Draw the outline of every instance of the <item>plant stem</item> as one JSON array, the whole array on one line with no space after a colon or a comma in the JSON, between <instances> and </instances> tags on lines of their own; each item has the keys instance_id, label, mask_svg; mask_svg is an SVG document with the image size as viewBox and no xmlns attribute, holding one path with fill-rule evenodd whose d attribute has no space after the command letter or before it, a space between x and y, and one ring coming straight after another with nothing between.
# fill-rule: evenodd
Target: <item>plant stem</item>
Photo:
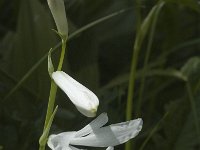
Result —
<instances>
[{"instance_id":1,"label":"plant stem","mask_svg":"<svg viewBox=\"0 0 200 150\"><path fill-rule=\"evenodd\" d=\"M140 7L140 0L138 0L135 2L136 16L138 20L136 26L136 39L134 43L133 49L133 53L131 65L129 80L128 93L127 101L126 112L126 120L128 120L132 119L132 100L134 93L134 87L136 75L136 69L138 57L138 55L140 47L140 40L137 40L140 38L137 38L139 35L141 20Z\"/></svg>"},{"instance_id":2,"label":"plant stem","mask_svg":"<svg viewBox=\"0 0 200 150\"><path fill-rule=\"evenodd\" d=\"M50 119L54 109L55 101L57 90L57 86L53 80L51 78L51 87L50 92L48 105L47 110L45 122L43 132L44 132ZM61 37L62 39L62 48L59 62L58 67L57 71L58 70L59 72L62 68L63 63L65 54L66 44L66 39L65 37ZM46 142L44 145L40 145L39 150L45 150Z\"/></svg>"},{"instance_id":3,"label":"plant stem","mask_svg":"<svg viewBox=\"0 0 200 150\"><path fill-rule=\"evenodd\" d=\"M138 56L139 51L140 47L140 46L137 45L137 40L136 40L133 47L133 53L131 65L131 70L129 79L128 94L126 109L126 120L131 120L132 116L132 106L133 102L132 101L134 93L134 88L136 75L136 71ZM140 28L141 23L140 0L136 0L135 6L136 14L136 18L138 19L136 25L136 35L138 35ZM127 142L125 145L125 150L131 150L131 142Z\"/></svg>"},{"instance_id":4,"label":"plant stem","mask_svg":"<svg viewBox=\"0 0 200 150\"><path fill-rule=\"evenodd\" d=\"M59 63L57 70L60 71L61 71L64 59L65 55L66 45L66 39L64 36L62 39L62 49Z\"/></svg>"},{"instance_id":5,"label":"plant stem","mask_svg":"<svg viewBox=\"0 0 200 150\"><path fill-rule=\"evenodd\" d=\"M131 120L132 118L132 113L133 105L132 107L133 102L132 102L134 95L134 90L136 75L136 67L137 67L139 51L140 51L142 43L148 31L157 10L158 8L163 6L164 2L163 3L159 3L152 8L148 15L141 24L140 23L137 31L137 32L135 41L133 49L133 53L131 67L130 75L129 79L128 94L127 100L126 113L126 120ZM131 150L131 143L129 142L127 142L125 146L125 150Z\"/></svg>"},{"instance_id":6,"label":"plant stem","mask_svg":"<svg viewBox=\"0 0 200 150\"><path fill-rule=\"evenodd\" d=\"M157 22L160 11L162 7L163 6L159 7L158 7L152 20L152 24L151 27L148 41L146 54L145 55L144 66L142 70L141 83L139 91L139 95L138 102L136 109L136 117L140 116L140 111L142 103L143 95L145 84L145 80L147 72L147 68L149 59L151 52L151 51L153 40L154 35Z\"/></svg>"},{"instance_id":7,"label":"plant stem","mask_svg":"<svg viewBox=\"0 0 200 150\"><path fill-rule=\"evenodd\" d=\"M45 150L45 146L41 145L40 144L39 150Z\"/></svg>"},{"instance_id":8,"label":"plant stem","mask_svg":"<svg viewBox=\"0 0 200 150\"><path fill-rule=\"evenodd\" d=\"M57 90L57 86L53 80L51 80L51 86L49 100L47 110L45 122L43 131L46 129L48 122L53 112L54 108L55 101Z\"/></svg>"}]
</instances>

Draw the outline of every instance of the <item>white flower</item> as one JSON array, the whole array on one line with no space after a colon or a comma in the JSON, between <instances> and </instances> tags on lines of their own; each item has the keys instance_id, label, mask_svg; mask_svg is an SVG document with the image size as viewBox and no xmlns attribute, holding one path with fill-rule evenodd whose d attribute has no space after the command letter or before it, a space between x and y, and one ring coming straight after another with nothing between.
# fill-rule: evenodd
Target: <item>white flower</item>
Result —
<instances>
[{"instance_id":1,"label":"white flower","mask_svg":"<svg viewBox=\"0 0 200 150\"><path fill-rule=\"evenodd\" d=\"M84 115L88 117L93 117L97 114L96 113L99 103L99 101L97 97L94 93L84 86L75 80L67 74L65 72L59 71L57 71L52 73L52 77L57 85L65 92L72 102L80 112Z\"/></svg>"},{"instance_id":2,"label":"white flower","mask_svg":"<svg viewBox=\"0 0 200 150\"><path fill-rule=\"evenodd\" d=\"M115 146L124 143L138 135L139 132L141 131L143 122L141 118L125 122L114 124L108 126L102 127L102 126L106 124L108 120L107 114L106 113L102 113L102 114L82 129L76 132L76 131L69 132L65 132L55 135L51 135L48 140L48 146L53 150L80 150L80 149L73 146L80 146L101 147L108 147L107 150L113 150Z\"/></svg>"},{"instance_id":3,"label":"white flower","mask_svg":"<svg viewBox=\"0 0 200 150\"><path fill-rule=\"evenodd\" d=\"M58 34L59 33L62 35L67 36L68 34L68 25L66 15L64 1L62 0L47 0L48 4L52 14L58 30Z\"/></svg>"}]
</instances>

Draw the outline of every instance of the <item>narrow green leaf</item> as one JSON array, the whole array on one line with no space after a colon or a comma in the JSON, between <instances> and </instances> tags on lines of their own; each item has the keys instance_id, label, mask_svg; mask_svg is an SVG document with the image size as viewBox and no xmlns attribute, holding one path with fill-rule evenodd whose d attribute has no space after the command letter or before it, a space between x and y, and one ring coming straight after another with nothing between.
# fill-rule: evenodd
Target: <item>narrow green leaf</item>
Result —
<instances>
[{"instance_id":1,"label":"narrow green leaf","mask_svg":"<svg viewBox=\"0 0 200 150\"><path fill-rule=\"evenodd\" d=\"M157 9L161 9L164 4L164 2L161 2L154 6L149 13L142 23L140 29L139 27L139 31L137 33L133 49L133 53L131 65L131 69L129 79L128 93L127 100L126 117L127 121L128 120L132 119L132 101L134 96L134 92L136 76L136 70L138 61L138 57L141 47L141 46L146 35L151 25L157 11Z\"/></svg>"}]
</instances>

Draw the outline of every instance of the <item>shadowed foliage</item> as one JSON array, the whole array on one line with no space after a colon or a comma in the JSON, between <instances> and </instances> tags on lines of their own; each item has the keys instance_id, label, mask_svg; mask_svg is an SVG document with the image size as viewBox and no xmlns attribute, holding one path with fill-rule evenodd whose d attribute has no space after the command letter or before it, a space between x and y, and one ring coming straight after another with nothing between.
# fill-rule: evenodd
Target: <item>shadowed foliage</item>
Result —
<instances>
[{"instance_id":1,"label":"shadowed foliage","mask_svg":"<svg viewBox=\"0 0 200 150\"><path fill-rule=\"evenodd\" d=\"M98 113L107 112L109 117L109 124L125 121L129 79L134 43L141 32L145 32L138 55L134 93L132 104L133 109L132 116L143 118L144 124L142 131L132 142L132 149L157 150L196 150L200 149L200 44L200 3L196 0L161 0L164 4L157 15L153 14L151 18L147 18L152 9L158 6L158 2L153 0L144 0L139 3L135 0L65 0L67 16L68 18L70 39L67 44L68 51L66 55L63 70L69 74L78 81L96 93L100 101ZM39 138L42 132L47 106L50 84L50 78L48 73L46 55L51 47L55 50L52 54L53 63L57 65L60 53L59 40L57 36L51 29L55 29L55 25L45 0L0 0L0 7L0 150L37 150ZM58 108L50 133L57 133L63 131L77 131L92 120L81 115L71 103L66 95L58 90L56 101ZM149 29L140 31L138 25L139 20L143 24L145 19ZM124 150L124 145L115 147L117 149ZM104 16L108 17L101 20Z\"/></svg>"}]
</instances>

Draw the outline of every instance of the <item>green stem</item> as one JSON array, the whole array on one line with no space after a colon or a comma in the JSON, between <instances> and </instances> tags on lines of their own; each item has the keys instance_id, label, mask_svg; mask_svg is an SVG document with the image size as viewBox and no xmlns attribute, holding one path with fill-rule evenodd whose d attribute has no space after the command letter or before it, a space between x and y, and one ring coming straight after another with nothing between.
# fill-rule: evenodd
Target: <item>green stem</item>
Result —
<instances>
[{"instance_id":1,"label":"green stem","mask_svg":"<svg viewBox=\"0 0 200 150\"><path fill-rule=\"evenodd\" d=\"M139 47L135 46L134 45L134 49L131 65L131 70L129 78L128 93L127 101L126 112L126 120L131 120L132 118L132 104L133 104L132 100L134 95L134 89L136 74L136 69L138 57L139 51Z\"/></svg>"},{"instance_id":2,"label":"green stem","mask_svg":"<svg viewBox=\"0 0 200 150\"><path fill-rule=\"evenodd\" d=\"M131 120L132 116L132 106L133 102L132 101L134 93L134 89L136 74L136 69L138 57L138 53L139 53L140 46L137 45L137 41L136 39L133 49L133 53L131 65L131 70L129 79L128 94L126 110L126 120ZM136 16L138 20L137 19L136 30L136 34L138 35L140 28L141 23L140 0L136 0L135 6L136 6L135 8L136 12ZM125 145L125 150L131 150L131 142L127 142Z\"/></svg>"},{"instance_id":3,"label":"green stem","mask_svg":"<svg viewBox=\"0 0 200 150\"><path fill-rule=\"evenodd\" d=\"M163 3L159 3L152 8L148 15L142 23L138 28L138 29L134 45L133 49L133 53L131 65L131 68L129 80L128 93L127 99L126 114L126 120L131 120L132 118L132 113L133 105L132 107L133 102L132 102L134 95L134 90L136 75L136 67L137 67L139 51L140 51L142 43L145 37L147 32L148 32L149 28L152 23L152 21L157 10L158 8L163 6L164 2ZM125 150L131 150L131 143L129 142L127 142L125 146Z\"/></svg>"},{"instance_id":4,"label":"green stem","mask_svg":"<svg viewBox=\"0 0 200 150\"><path fill-rule=\"evenodd\" d=\"M43 131L46 129L48 122L53 112L54 108L55 101L57 90L57 86L53 80L51 80L51 86L49 100L47 110L45 122Z\"/></svg>"},{"instance_id":5,"label":"green stem","mask_svg":"<svg viewBox=\"0 0 200 150\"><path fill-rule=\"evenodd\" d=\"M139 47L135 47L137 48L134 48L133 57L132 56L131 70L129 79L128 94L127 100L126 111L126 120L131 120L132 118L132 113L133 109L132 111L133 107L132 109L133 101L132 101L134 94L134 89L136 74L136 69L139 51ZM127 142L125 145L125 150L131 150L131 142Z\"/></svg>"},{"instance_id":6,"label":"green stem","mask_svg":"<svg viewBox=\"0 0 200 150\"><path fill-rule=\"evenodd\" d=\"M51 87L50 92L48 105L47 110L45 122L43 132L44 132L47 127L47 125L52 115L54 109L55 101L57 90L57 86L53 80L51 80ZM59 62L57 70L60 71L62 68L65 54L66 44L66 40L68 40L64 37L60 37L62 38L62 48ZM44 145L40 145L39 150L45 150L46 142Z\"/></svg>"},{"instance_id":7,"label":"green stem","mask_svg":"<svg viewBox=\"0 0 200 150\"><path fill-rule=\"evenodd\" d=\"M147 50L145 55L144 66L142 70L141 83L139 91L139 95L138 102L136 109L136 117L140 116L140 111L142 103L143 94L145 85L145 80L147 72L149 58L151 53L151 51L153 40L154 35L157 22L158 17L161 9L163 7L158 7L158 8L155 13L155 15L153 19L150 31L149 40L148 38Z\"/></svg>"},{"instance_id":8,"label":"green stem","mask_svg":"<svg viewBox=\"0 0 200 150\"><path fill-rule=\"evenodd\" d=\"M40 144L39 150L45 150L45 146L41 145Z\"/></svg>"},{"instance_id":9,"label":"green stem","mask_svg":"<svg viewBox=\"0 0 200 150\"><path fill-rule=\"evenodd\" d=\"M133 54L132 59L129 79L128 94L126 110L126 120L130 120L132 117L132 100L134 93L134 87L136 75L136 69L138 57L138 55L140 47L140 40L136 40L139 38L137 38L140 30L141 19L140 10L140 0L137 0L135 4L136 14L137 20L138 18L137 25L136 30L137 28L136 34L137 34L135 42L133 48Z\"/></svg>"},{"instance_id":10,"label":"green stem","mask_svg":"<svg viewBox=\"0 0 200 150\"><path fill-rule=\"evenodd\" d=\"M65 55L66 45L66 38L64 38L66 37L62 38L62 49L59 63L57 70L60 71L61 71L64 59Z\"/></svg>"},{"instance_id":11,"label":"green stem","mask_svg":"<svg viewBox=\"0 0 200 150\"><path fill-rule=\"evenodd\" d=\"M132 119L132 101L134 94L134 87L136 75L136 69L138 61L138 57L141 46L144 39L151 23L151 21L158 6L159 5L155 5L149 13L148 15L143 22L137 32L137 33L133 49L133 53L131 65L129 80L128 93L127 99L126 116L126 120L128 120Z\"/></svg>"}]
</instances>

